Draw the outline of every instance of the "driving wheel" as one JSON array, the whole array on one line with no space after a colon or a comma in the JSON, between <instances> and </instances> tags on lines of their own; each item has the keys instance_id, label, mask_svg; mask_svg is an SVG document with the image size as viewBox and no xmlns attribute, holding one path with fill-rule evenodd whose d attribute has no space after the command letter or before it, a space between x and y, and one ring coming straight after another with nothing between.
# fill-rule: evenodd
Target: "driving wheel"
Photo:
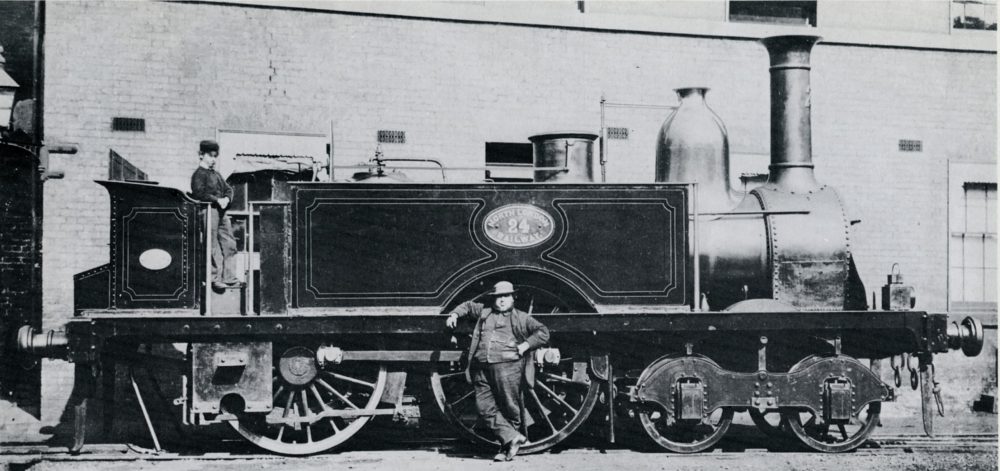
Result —
<instances>
[{"instance_id":1,"label":"driving wheel","mask_svg":"<svg viewBox=\"0 0 1000 471\"><path fill-rule=\"evenodd\" d=\"M323 452L343 443L361 429L371 418L385 388L387 375L385 366L362 363L336 366L320 369L316 363L314 350L305 347L297 346L286 349L273 367L273 408L268 414L238 413L238 419L228 423L242 436L256 445L271 452L289 455L304 455Z\"/></svg>"},{"instance_id":2,"label":"driving wheel","mask_svg":"<svg viewBox=\"0 0 1000 471\"><path fill-rule=\"evenodd\" d=\"M522 453L531 453L545 450L559 443L579 428L595 407L599 393L600 384L589 371L589 359L564 358L556 364L546 364L536 369L534 387L523 387L524 424L523 431L529 442L520 448ZM499 446L499 442L479 419L473 387L466 379L463 367L457 363L433 374L430 380L437 406L461 435L477 444Z\"/></svg>"}]
</instances>

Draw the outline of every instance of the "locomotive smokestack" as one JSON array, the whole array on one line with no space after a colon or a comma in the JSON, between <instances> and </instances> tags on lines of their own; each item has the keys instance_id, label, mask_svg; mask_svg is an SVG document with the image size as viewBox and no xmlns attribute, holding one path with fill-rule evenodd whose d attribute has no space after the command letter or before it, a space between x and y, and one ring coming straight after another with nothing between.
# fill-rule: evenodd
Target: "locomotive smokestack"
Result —
<instances>
[{"instance_id":1,"label":"locomotive smokestack","mask_svg":"<svg viewBox=\"0 0 1000 471\"><path fill-rule=\"evenodd\" d=\"M768 51L770 58L771 115L771 147L770 182L783 190L792 191L808 191L818 187L814 174L811 152L811 124L810 53L812 48L821 38L809 35L790 35L765 38L761 41Z\"/></svg>"}]
</instances>

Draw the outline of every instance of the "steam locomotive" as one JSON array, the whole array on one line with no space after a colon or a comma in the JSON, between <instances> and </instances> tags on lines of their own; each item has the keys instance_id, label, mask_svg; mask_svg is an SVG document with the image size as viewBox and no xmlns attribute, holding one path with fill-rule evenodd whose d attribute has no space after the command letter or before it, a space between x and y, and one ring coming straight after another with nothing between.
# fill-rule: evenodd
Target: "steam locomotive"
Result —
<instances>
[{"instance_id":1,"label":"steam locomotive","mask_svg":"<svg viewBox=\"0 0 1000 471\"><path fill-rule=\"evenodd\" d=\"M861 359L877 360L908 353L919 359L924 401L930 401L934 354L959 348L972 357L983 345L982 326L972 318L953 322L944 315L910 311L908 288L899 283L887 285L881 310L870 309L852 258L849 221L837 191L816 181L811 160L809 58L816 36L780 36L762 40L771 58L771 160L769 182L743 195L729 187L728 142L720 119L705 105L703 89L679 89L680 105L660 130L654 184L593 184L593 134L563 133L534 136L535 183L381 184L382 172L358 183L272 182L263 195L248 203L248 253L260 262L243 288L211 290L206 207L178 190L140 182L100 182L110 193L110 262L75 276L76 314L60 333L21 328L15 345L21 354L60 356L77 363L76 451L85 443L87 401L106 393L110 365L124 360L149 365L140 345L181 343L186 355L176 376L184 393L174 402L187 425L227 424L249 441L271 452L293 455L319 453L343 444L375 416L406 417L409 393L427 386L411 380L424 374L429 380L428 394L460 434L478 443L496 443L477 423L472 389L462 374L469 330L445 331L443 313L486 292L499 279L519 285L518 307L535 315L551 330L550 344L534 353L538 381L525 392L527 452L539 452L562 442L589 419L613 442L619 421L635 419L651 440L666 450L688 454L709 449L726 434L736 412L746 412L765 433L795 437L804 447L823 452L847 452L863 444L878 423L881 403L893 399L893 389Z\"/></svg>"}]
</instances>

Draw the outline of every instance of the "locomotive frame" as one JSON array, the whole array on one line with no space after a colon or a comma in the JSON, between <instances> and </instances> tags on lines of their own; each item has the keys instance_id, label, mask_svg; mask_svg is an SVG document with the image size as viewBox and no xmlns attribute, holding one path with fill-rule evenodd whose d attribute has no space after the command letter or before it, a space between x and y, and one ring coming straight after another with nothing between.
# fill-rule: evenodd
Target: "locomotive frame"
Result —
<instances>
[{"instance_id":1,"label":"locomotive frame","mask_svg":"<svg viewBox=\"0 0 1000 471\"><path fill-rule=\"evenodd\" d=\"M446 291L451 297L424 296L422 305L398 306L400 295L372 306L353 306L354 292L345 305L298 307L294 284L309 281L308 268L315 266L292 249L316 223L306 223L302 210L320 200L361 193L380 205L387 199L407 202L413 216L433 226L435 217L420 209L440 207L441 192L492 195L456 223L465 236L484 230L487 216L517 200L548 208L572 194L575 201L599 201L599 208L620 198L634 202L640 194L659 203L640 207L661 209L671 194L684 209L688 185L555 185L513 184L437 185L291 184L286 194L291 203L260 203L261 243L260 314L212 312L208 290L190 296L185 287L206 285L205 246L192 241L204 240L207 207L171 189L140 183L102 182L112 194L112 263L77 276L79 315L65 325L65 338L22 330L20 344L40 354L66 344L65 357L92 370L81 369L75 451L84 444L87 402L114 374L106 364L130 358L141 363L151 358L137 354L140 344L189 343L189 373L184 373L185 394L178 400L188 424L231 423L243 436L271 451L288 454L316 453L343 443L374 415L403 415L401 400L407 371L432 368L430 395L462 435L484 444L492 439L478 429L466 403L471 390L460 374L466 353L448 341L449 333L462 337L469 329L446 332L439 313L494 280L542 270L543 243L532 256L516 251L495 257L498 268L487 265ZM892 399L893 392L854 358L880 359L911 352L919 358L924 384L932 384L932 354L960 347L971 355L982 341L981 328L972 320L950 326L946 315L912 311L796 311L770 300L748 300L722 312L702 312L677 303L639 311L633 297L606 296L614 302L561 312L542 312L564 300L543 299L560 288L537 283L519 286L533 297L527 306L552 332L550 346L535 357L543 379L528 397L543 420L530 433L526 452L545 450L571 435L602 404L606 437L613 441L621 406L632 410L653 440L672 452L694 452L706 449L723 437L735 410L747 410L764 430L788 429L810 448L822 451L845 451L859 446L871 432L878 410L871 410L861 426L846 430L867 408ZM151 284L137 255L164 247L184 269ZM383 217L365 219L364 227L340 226L357 248L357 235L384 226ZM689 248L685 230L669 232L683 240L649 239L653 245L676 247L684 259ZM814 430L816 419L838 424L844 435L831 443L827 433ZM354 385L364 383L370 391L344 391L322 378L328 374ZM325 432L311 431L318 420L343 421ZM247 418L280 412L283 422L275 417L246 427ZM708 426L693 438L675 430L690 428L692 423ZM592 222L577 215L577 220L556 218L562 227ZM772 425L765 416L778 412L789 425ZM658 413L674 417L672 426L657 425ZM694 268L675 271L683 279L692 279ZM412 265L434 275L419 256ZM309 436L292 440L286 427ZM399 227L411 227L403 215L395 214ZM357 259L324 260L353 266ZM177 222L182 214L193 215L191 224ZM585 245L578 251L592 253L596 248ZM136 214L154 215L154 219L136 219ZM635 351L644 341L653 349ZM693 302L691 292L677 299ZM129 275L145 283L128 284ZM574 300L560 307L580 306Z\"/></svg>"}]
</instances>

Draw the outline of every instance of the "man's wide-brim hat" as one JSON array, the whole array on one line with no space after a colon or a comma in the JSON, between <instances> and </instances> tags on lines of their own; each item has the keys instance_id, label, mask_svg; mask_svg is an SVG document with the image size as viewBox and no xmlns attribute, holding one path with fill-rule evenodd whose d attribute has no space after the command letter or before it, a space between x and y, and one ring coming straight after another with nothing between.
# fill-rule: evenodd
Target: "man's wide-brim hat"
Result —
<instances>
[{"instance_id":1,"label":"man's wide-brim hat","mask_svg":"<svg viewBox=\"0 0 1000 471\"><path fill-rule=\"evenodd\" d=\"M486 295L494 297L511 294L514 294L516 291L512 283L504 281L500 281L494 285L493 290Z\"/></svg>"},{"instance_id":2,"label":"man's wide-brim hat","mask_svg":"<svg viewBox=\"0 0 1000 471\"><path fill-rule=\"evenodd\" d=\"M220 148L218 143L213 140L203 140L200 142L199 149L200 153L218 152Z\"/></svg>"}]
</instances>

